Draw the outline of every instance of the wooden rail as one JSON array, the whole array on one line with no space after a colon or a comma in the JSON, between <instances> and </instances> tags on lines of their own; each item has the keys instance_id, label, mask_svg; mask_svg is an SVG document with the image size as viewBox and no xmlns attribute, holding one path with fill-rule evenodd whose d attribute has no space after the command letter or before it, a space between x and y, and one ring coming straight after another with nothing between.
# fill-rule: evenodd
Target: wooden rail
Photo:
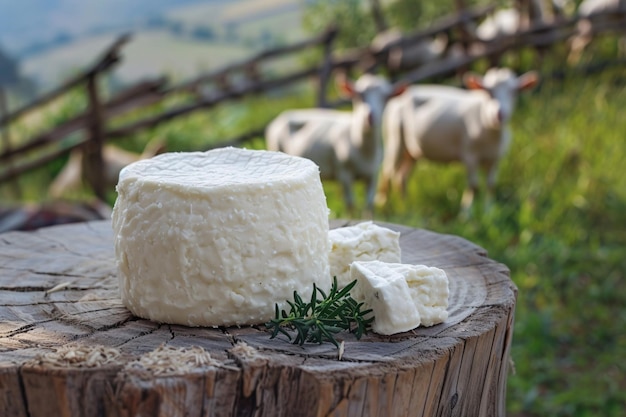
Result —
<instances>
[{"instance_id":1,"label":"wooden rail","mask_svg":"<svg viewBox=\"0 0 626 417\"><path fill-rule=\"evenodd\" d=\"M117 38L112 45L107 48L102 55L96 62L79 74L69 79L61 85L28 104L12 112L0 117L0 126L4 126L10 122L18 119L26 114L47 104L57 98L65 94L71 89L84 83L91 77L107 71L122 60L119 54L120 49L131 40L131 34L124 34Z\"/></svg>"},{"instance_id":2,"label":"wooden rail","mask_svg":"<svg viewBox=\"0 0 626 417\"><path fill-rule=\"evenodd\" d=\"M81 145L86 155L84 169L88 182L98 197L104 197L101 150L106 140L123 137L198 110L214 106L223 102L270 90L314 76L318 76L325 92L330 75L329 69L332 49L331 45L337 33L337 28L330 28L321 35L295 44L262 52L242 62L229 65L178 85L166 86L164 78L134 85L104 103L97 88L97 78L114 67L120 60L119 50L130 38L129 34L122 36L113 43L92 66L44 96L9 114L2 116L0 127L8 126L29 112L45 105L76 87L84 85L89 102L88 109L46 132L38 135L15 147L6 146L0 154L0 161L3 167L0 171L0 183L13 179L26 172L41 166ZM265 80L261 79L258 67L262 62L325 44L322 65L303 69L279 78ZM190 103L169 108L154 116L150 116L114 129L107 129L106 122L112 117L142 107L153 104L172 94L196 92L196 99ZM218 85L216 94L208 95L197 92L200 87L210 83ZM82 138L61 146L61 141L77 132L85 132ZM242 80L237 84L227 82L235 74L243 74ZM326 94L319 94L320 105L324 105ZM39 151L38 156L29 156L33 151Z\"/></svg>"}]
</instances>

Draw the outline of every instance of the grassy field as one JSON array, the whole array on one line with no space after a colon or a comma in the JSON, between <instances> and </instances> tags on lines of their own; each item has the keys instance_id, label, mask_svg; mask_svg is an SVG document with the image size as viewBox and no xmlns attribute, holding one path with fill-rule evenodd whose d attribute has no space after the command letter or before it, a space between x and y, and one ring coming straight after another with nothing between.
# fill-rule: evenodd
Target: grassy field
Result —
<instances>
[{"instance_id":1,"label":"grassy field","mask_svg":"<svg viewBox=\"0 0 626 417\"><path fill-rule=\"evenodd\" d=\"M376 219L459 235L484 247L491 257L507 265L519 290L512 355L516 370L508 378L508 417L570 416L583 417L599 416L620 417L626 415L626 328L626 276L626 116L626 75L621 66L595 74L572 73L557 79L545 75L539 88L520 97L512 123L513 143L502 164L496 203L486 210L479 201L471 218L464 220L457 215L460 197L465 184L465 174L460 166L421 162L412 176L406 198L393 194L388 205L377 212ZM163 136L171 150L200 149L256 126L280 108L312 105L311 97L291 96L286 99L270 97L192 115L133 138L131 145L138 148L153 136ZM325 186L332 217L346 217L337 185L328 182ZM38 172L25 177L22 184L29 183L29 198L43 195L48 172ZM59 170L59 163L48 166L49 171ZM263 147L262 137L251 146Z\"/></svg>"},{"instance_id":2,"label":"grassy field","mask_svg":"<svg viewBox=\"0 0 626 417\"><path fill-rule=\"evenodd\" d=\"M562 80L545 79L538 90L521 98L512 125L514 141L502 165L496 205L485 211L478 205L471 220L462 220L456 214L466 178L461 167L422 162L412 177L407 197L402 202L397 196L377 215L379 219L463 236L487 249L491 257L507 265L519 290L512 354L516 372L509 377L508 409L510 417L549 416L626 416L626 310L626 174L626 118L623 111L626 105L626 78L622 67L598 75L566 77ZM335 185L328 187L329 202L336 217L345 216Z\"/></svg>"}]
</instances>

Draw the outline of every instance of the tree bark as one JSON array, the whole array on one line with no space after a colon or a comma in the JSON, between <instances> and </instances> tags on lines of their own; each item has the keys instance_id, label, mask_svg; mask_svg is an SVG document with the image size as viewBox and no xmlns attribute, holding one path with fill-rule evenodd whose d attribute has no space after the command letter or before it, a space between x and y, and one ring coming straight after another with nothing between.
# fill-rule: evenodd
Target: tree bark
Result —
<instances>
[{"instance_id":1,"label":"tree bark","mask_svg":"<svg viewBox=\"0 0 626 417\"><path fill-rule=\"evenodd\" d=\"M517 291L505 266L489 259L484 250L461 238L392 224L381 224L401 232L402 262L435 266L445 270L450 280L449 317L444 323L391 336L369 334L357 341L351 334L341 334L345 347L342 358L332 344L295 346L283 338L271 339L264 327L193 328L157 323L132 316L120 301L109 220L45 228L34 232L15 232L0 234L0 415L23 417L54 416L286 416L320 417L327 416L504 416L506 383ZM332 222L332 227L343 226L346 222Z\"/></svg>"}]
</instances>

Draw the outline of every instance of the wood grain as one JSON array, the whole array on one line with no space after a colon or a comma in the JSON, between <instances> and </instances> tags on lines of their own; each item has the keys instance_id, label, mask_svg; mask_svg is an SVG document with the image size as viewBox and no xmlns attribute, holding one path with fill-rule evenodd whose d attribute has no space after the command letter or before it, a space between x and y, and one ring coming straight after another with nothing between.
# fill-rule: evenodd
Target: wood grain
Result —
<instances>
[{"instance_id":1,"label":"wood grain","mask_svg":"<svg viewBox=\"0 0 626 417\"><path fill-rule=\"evenodd\" d=\"M517 291L505 266L489 259L483 249L462 238L391 224L378 223L401 232L402 262L435 266L445 270L450 280L450 318L442 324L391 336L368 335L360 340L344 334L345 351L341 360L332 344L295 346L282 339L271 339L263 327L193 328L158 323L134 317L124 308L119 297L110 221L99 221L41 229L34 232L15 232L0 234L0 416L34 417L43 416L297 416L310 417L341 416L504 416L507 373ZM184 372L159 373L157 368L137 365L164 346L175 348L167 360L193 365ZM199 347L210 354L211 362L194 365L192 347ZM348 223L335 220L330 227L341 227Z\"/></svg>"}]
</instances>

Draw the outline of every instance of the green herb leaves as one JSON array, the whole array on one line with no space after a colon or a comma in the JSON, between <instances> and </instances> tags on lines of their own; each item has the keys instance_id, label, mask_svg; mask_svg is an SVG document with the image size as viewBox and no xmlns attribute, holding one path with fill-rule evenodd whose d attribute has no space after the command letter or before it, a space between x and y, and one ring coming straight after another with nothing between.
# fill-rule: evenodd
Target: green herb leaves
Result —
<instances>
[{"instance_id":1,"label":"green herb leaves","mask_svg":"<svg viewBox=\"0 0 626 417\"><path fill-rule=\"evenodd\" d=\"M351 331L358 339L369 330L374 319L371 309L362 311L363 303L359 303L352 298L348 292L356 285L357 281L352 282L340 290L335 277L328 295L314 284L313 291L309 302L305 302L295 290L293 301L287 301L290 307L289 314L284 310L280 311L277 303L275 307L275 318L265 324L268 329L272 331L271 338L275 338L280 332L292 340L292 335L284 329L286 328L296 329L296 336L292 343L302 345L306 342L322 343L328 341L339 347L339 343L335 338L336 334L343 330Z\"/></svg>"}]
</instances>

